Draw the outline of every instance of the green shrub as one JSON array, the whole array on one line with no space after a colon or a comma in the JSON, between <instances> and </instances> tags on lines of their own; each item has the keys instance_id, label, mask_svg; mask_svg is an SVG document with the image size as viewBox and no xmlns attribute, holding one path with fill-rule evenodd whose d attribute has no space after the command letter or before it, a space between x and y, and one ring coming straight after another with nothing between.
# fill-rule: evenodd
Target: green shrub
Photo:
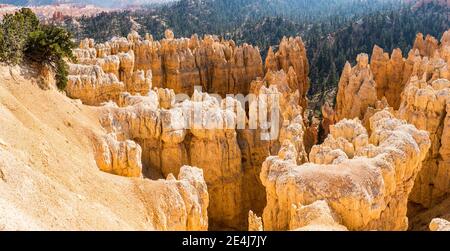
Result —
<instances>
[{"instance_id":1,"label":"green shrub","mask_svg":"<svg viewBox=\"0 0 450 251\"><path fill-rule=\"evenodd\" d=\"M16 64L20 63L23 59L24 54L24 48L27 42L28 36L31 32L37 30L39 27L39 21L35 14L31 10L27 8L23 8L14 14L9 14L5 15L0 25L0 32L1 36L0 41L0 60L7 63L12 64Z\"/></svg>"},{"instance_id":2,"label":"green shrub","mask_svg":"<svg viewBox=\"0 0 450 251\"><path fill-rule=\"evenodd\" d=\"M29 35L25 51L25 56L32 61L48 65L54 70L56 74L57 86L60 90L64 90L67 82L67 74L68 76L67 66L64 60L66 58L73 60L72 48L75 47L70 33L63 29L55 26L41 26L39 30L33 31Z\"/></svg>"},{"instance_id":3,"label":"green shrub","mask_svg":"<svg viewBox=\"0 0 450 251\"><path fill-rule=\"evenodd\" d=\"M63 59L59 59L61 60L56 64L56 84L59 90L64 90L66 87L68 79L67 80L68 72L68 67L66 63Z\"/></svg>"},{"instance_id":4,"label":"green shrub","mask_svg":"<svg viewBox=\"0 0 450 251\"><path fill-rule=\"evenodd\" d=\"M20 64L24 59L44 65L48 66L56 73L57 87L63 91L66 85L68 72L66 63L64 59L74 60L72 49L76 45L73 43L71 34L62 28L51 25L41 25L35 14L29 8L23 8L14 14L5 15L3 19L0 23L0 61L10 64Z\"/></svg>"}]
</instances>

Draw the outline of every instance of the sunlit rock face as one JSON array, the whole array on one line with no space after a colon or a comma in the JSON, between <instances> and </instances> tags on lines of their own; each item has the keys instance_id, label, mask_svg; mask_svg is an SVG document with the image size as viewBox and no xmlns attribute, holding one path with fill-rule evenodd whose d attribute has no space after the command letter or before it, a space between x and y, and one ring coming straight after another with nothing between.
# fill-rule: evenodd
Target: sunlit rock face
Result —
<instances>
[{"instance_id":1,"label":"sunlit rock face","mask_svg":"<svg viewBox=\"0 0 450 251\"><path fill-rule=\"evenodd\" d=\"M423 168L416 180L416 184L410 196L410 200L427 208L431 207L448 197L450 186L449 159L446 147L448 136L448 106L450 70L450 31L443 33L440 44L437 39L430 36L417 35L413 48L404 59L400 50L395 49L390 56L377 46L374 47L370 63L367 67L361 67L361 56L359 56L357 66L352 68L347 64L344 69L339 85L336 108L332 110L328 105L322 108L324 120L321 122L324 128L344 118L359 117L369 132L368 122L371 116L380 109L389 108L398 118L403 119L421 129L429 132L432 145L423 164Z\"/></svg>"},{"instance_id":2,"label":"sunlit rock face","mask_svg":"<svg viewBox=\"0 0 450 251\"><path fill-rule=\"evenodd\" d=\"M360 54L357 58L357 64L353 68L348 62L346 63L341 76L338 87L338 91L336 101L336 122L345 118L356 118L363 119L368 107L374 107L377 100L376 86L368 60L368 54Z\"/></svg>"},{"instance_id":3,"label":"sunlit rock face","mask_svg":"<svg viewBox=\"0 0 450 251\"><path fill-rule=\"evenodd\" d=\"M429 229L432 231L450 231L450 222L446 220L438 218L436 218L432 220L429 226Z\"/></svg>"},{"instance_id":4,"label":"sunlit rock face","mask_svg":"<svg viewBox=\"0 0 450 251\"><path fill-rule=\"evenodd\" d=\"M72 74L68 76L68 83L65 91L69 97L76 99L81 99L85 104L92 105L96 105L109 100L116 100L121 92L125 89L124 83L118 80L117 76L112 73L105 73L100 66L96 65L69 64L69 72Z\"/></svg>"},{"instance_id":5,"label":"sunlit rock face","mask_svg":"<svg viewBox=\"0 0 450 251\"><path fill-rule=\"evenodd\" d=\"M208 230L207 210L209 203L209 197L202 169L180 165L176 176L168 175L166 179L152 180L142 177L141 146L119 134L106 133L98 121L99 111L104 108L87 106L76 100L69 99L59 91L52 89L43 90L36 83L39 76L25 71L19 66L0 66L0 160L0 229L7 230L162 230ZM132 102L130 98L126 102Z\"/></svg>"},{"instance_id":6,"label":"sunlit rock face","mask_svg":"<svg viewBox=\"0 0 450 251\"><path fill-rule=\"evenodd\" d=\"M370 67L373 73L375 84L376 82L377 98L380 100L385 97L389 105L396 109L398 109L400 105L400 95L403 90L405 85L409 79L413 69L412 61L403 59L401 49L395 49L390 56L379 47L375 46L373 50L370 62Z\"/></svg>"},{"instance_id":7,"label":"sunlit rock face","mask_svg":"<svg viewBox=\"0 0 450 251\"><path fill-rule=\"evenodd\" d=\"M440 79L428 82L423 79L419 80L414 76L406 87L402 94L402 102L398 114L399 118L403 119L419 128L429 132L432 145L423 164L423 168L415 182L416 183L410 198L414 202L421 204L426 207L430 207L439 202L450 192L450 149L448 145L450 138L450 81L444 79Z\"/></svg>"},{"instance_id":8,"label":"sunlit rock face","mask_svg":"<svg viewBox=\"0 0 450 251\"><path fill-rule=\"evenodd\" d=\"M243 114L245 123L245 112L241 110L240 103L232 99L226 99L221 102L205 93L195 92L191 99L178 103L174 102L174 92L167 89L158 89L145 96L134 96L127 93L122 94L119 100L119 106L110 103L103 107L103 114L101 118L101 124L110 133L115 133L120 140L135 140L142 148L143 176L155 178L178 174L180 166L188 164L203 169L204 175L208 188L210 203L208 208L209 222L210 229L241 229L247 225L248 212L253 206L248 199L256 188L251 185L260 183L252 171L242 172L242 155L236 131L237 113Z\"/></svg>"},{"instance_id":9,"label":"sunlit rock face","mask_svg":"<svg viewBox=\"0 0 450 251\"><path fill-rule=\"evenodd\" d=\"M421 164L430 146L430 141L427 132L419 130L403 121L397 119L387 111L382 111L375 114L369 122L373 133L369 136L366 130L358 119L350 120L345 119L332 126L330 135L323 144L313 147L309 158L311 162L298 166L296 162L296 154L295 147L289 143L284 144L277 156L271 156L264 162L261 173L261 180L266 188L267 198L267 205L263 211L264 230L284 230L291 229L290 225L297 226L296 213L300 207L323 201L327 204L335 216L324 220L329 225L342 226L350 230L403 230L407 228L406 208L409 194L414 184L414 180L421 168ZM324 206L318 207L325 211ZM301 224L301 228L308 225Z\"/></svg>"},{"instance_id":10,"label":"sunlit rock face","mask_svg":"<svg viewBox=\"0 0 450 251\"><path fill-rule=\"evenodd\" d=\"M306 109L307 105L307 100L306 95L309 88L309 65L306 53L305 45L300 37L292 37L288 38L284 37L280 43L278 51L275 54L271 46L269 49L265 63L266 72L283 70L290 77L290 86L293 91L299 91L300 99L299 101L301 106Z\"/></svg>"},{"instance_id":11,"label":"sunlit rock face","mask_svg":"<svg viewBox=\"0 0 450 251\"><path fill-rule=\"evenodd\" d=\"M205 36L202 40L194 35L190 38L175 39L172 32L168 30L165 38L160 41L154 41L149 35L143 39L135 32L130 33L127 38L115 38L103 44L95 44L93 40L83 40L79 48L75 50L75 54L80 64L100 65L105 73L113 73L126 86L123 90L133 94L137 93L146 94L151 86L172 89L177 93L192 95L195 86L201 86L203 91L211 93L217 93L223 96L233 93L247 94L252 80L263 76L263 63L258 48L247 44L237 47L233 41L220 41L216 36Z\"/></svg>"},{"instance_id":12,"label":"sunlit rock face","mask_svg":"<svg viewBox=\"0 0 450 251\"><path fill-rule=\"evenodd\" d=\"M95 138L95 160L100 170L122 176L172 180L184 165L195 166L203 170L209 198L207 217L209 229L260 230L407 230L406 205L410 201L429 208L448 196L450 184L449 151L446 142L450 137L449 126L450 32L444 33L440 44L434 37L418 35L412 49L405 59L397 48L390 55L375 45L370 58L366 53L358 55L355 66L346 63L339 82L335 109L327 103L322 107L322 121L310 116L307 97L309 67L302 38L283 38L277 51L270 49L264 66L257 47L246 44L238 46L232 41L219 40L216 36L196 37L175 39L174 33L167 29L164 39L155 42L149 34L142 38L134 31L125 38L115 38L105 43L95 44L93 40L83 40L74 53L78 59L78 64L71 64L67 95L86 104L99 106L100 122L107 134ZM243 101L237 96L224 98L228 94L252 94ZM320 125L325 140L317 146ZM179 94L187 94L181 100ZM258 117L265 111L265 117Z\"/></svg>"}]
</instances>

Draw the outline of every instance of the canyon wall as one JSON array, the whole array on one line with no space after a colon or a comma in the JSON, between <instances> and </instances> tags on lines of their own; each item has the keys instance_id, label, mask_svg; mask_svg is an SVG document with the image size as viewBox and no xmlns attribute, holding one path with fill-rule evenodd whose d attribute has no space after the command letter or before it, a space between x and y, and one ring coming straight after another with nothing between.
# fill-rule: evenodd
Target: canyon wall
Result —
<instances>
[{"instance_id":1,"label":"canyon wall","mask_svg":"<svg viewBox=\"0 0 450 251\"><path fill-rule=\"evenodd\" d=\"M69 66L69 80L66 93L79 107L94 112L95 134L90 130L83 131L89 135L90 162L91 170L132 184L143 208L149 212L148 228L162 230L363 230L404 230L408 229L407 204L413 202L428 208L445 199L450 191L450 151L446 144L450 136L450 74L448 66L450 59L450 32L445 33L440 44L435 38L418 35L413 48L405 59L400 50L394 50L390 56L378 47L374 48L370 60L367 54L358 55L355 66L346 63L341 76L334 110L328 103L322 108L323 120L309 119L307 93L309 86L309 69L305 46L300 38L283 38L277 51L270 49L264 66L257 47L246 44L238 46L232 41L221 40L215 36L196 37L175 39L171 31L167 29L165 39L156 42L149 34L142 38L134 31L125 38L115 38L105 43L96 44L92 39L83 40L74 52L78 60ZM326 138L317 146L320 122ZM440 222L431 224L433 230L442 228ZM227 94L244 94L226 97Z\"/></svg>"},{"instance_id":2,"label":"canyon wall","mask_svg":"<svg viewBox=\"0 0 450 251\"><path fill-rule=\"evenodd\" d=\"M263 63L258 48L247 44L238 47L232 40L228 41L219 40L216 36L206 36L200 40L195 34L190 38L175 39L171 31L167 30L165 39L154 41L151 36L147 36L143 39L135 32L130 33L127 38L115 38L105 43L95 44L93 40L86 39L80 43L80 47L74 51L79 63L86 65L99 65L106 74L110 73L114 75L125 84L118 93L126 91L134 94L139 93L145 95L151 87L166 88L172 89L177 93L192 95L194 91L194 86L201 86L203 91L223 95L237 93L248 94L250 82L259 77L263 77ZM88 97L69 92L69 97L80 98L83 102L94 104ZM86 81L82 81L87 94L92 85L97 85ZM75 85L80 86L74 79L69 82L69 86ZM80 76L77 71L69 71L71 75ZM97 73L97 79L102 79L103 73ZM99 98L97 102L106 100Z\"/></svg>"},{"instance_id":3,"label":"canyon wall","mask_svg":"<svg viewBox=\"0 0 450 251\"><path fill-rule=\"evenodd\" d=\"M295 148L291 143L284 144L277 156L271 156L264 162L261 174L261 180L266 188L267 196L267 205L263 211L264 230L284 230L307 226L298 215L304 206L314 207L318 217L326 218L309 222L309 224L320 224L316 222L327 222L326 225L332 229L367 230L407 230L408 220L406 216L408 196L414 184L414 179L422 167L421 163L425 157L430 146L430 141L427 132L419 130L396 118L386 110L377 113L369 120L373 134L369 135L358 119L351 120L345 119L332 126L330 134L323 144L313 147L309 157L311 162L301 165L297 165ZM329 212L328 215L320 213L320 210Z\"/></svg>"},{"instance_id":4,"label":"canyon wall","mask_svg":"<svg viewBox=\"0 0 450 251\"><path fill-rule=\"evenodd\" d=\"M134 143L105 133L98 121L99 114L98 107L86 106L75 100L67 98L56 89L42 90L37 83L38 75L19 67L0 66L0 73L0 169L0 229L5 230L193 230L208 230L207 210L209 203L209 197L202 169L179 165L177 178L170 174L167 179L151 180L140 177L140 147ZM97 140L101 140L104 144L96 144ZM134 177L122 177L117 175L130 176Z\"/></svg>"},{"instance_id":5,"label":"canyon wall","mask_svg":"<svg viewBox=\"0 0 450 251\"><path fill-rule=\"evenodd\" d=\"M446 143L448 139L448 106L450 72L449 68L450 58L450 30L443 34L440 44L434 37L418 34L414 43L413 48L408 54L407 58L403 58L400 50L395 49L390 56L375 45L369 65L365 55L358 55L357 64L353 69L348 63L344 68L339 84L335 111L328 106L322 108L324 119L322 123L325 133L329 132L329 125L335 123L341 119L357 117L363 119L365 127L370 131L367 121L374 112L384 108L391 107L391 111L395 113L398 118L403 119L414 125L419 129L428 131L430 135L432 146L423 164L422 170L416 179L416 183L409 199L427 208L434 206L448 196L450 189L449 169L450 165Z\"/></svg>"}]
</instances>

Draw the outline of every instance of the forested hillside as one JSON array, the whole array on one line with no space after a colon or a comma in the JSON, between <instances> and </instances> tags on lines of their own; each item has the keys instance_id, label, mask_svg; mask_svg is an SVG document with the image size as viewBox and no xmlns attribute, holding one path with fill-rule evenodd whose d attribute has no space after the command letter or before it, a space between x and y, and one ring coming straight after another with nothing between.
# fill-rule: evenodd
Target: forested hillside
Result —
<instances>
[{"instance_id":1,"label":"forested hillside","mask_svg":"<svg viewBox=\"0 0 450 251\"><path fill-rule=\"evenodd\" d=\"M282 37L300 35L306 43L308 50L308 58L312 66L310 74L311 84L310 95L335 88L346 59L355 59L357 53L364 52L370 53L374 45L377 44L388 50L398 47L403 51L407 51L417 32L437 36L450 27L448 7L430 2L418 5L414 3L394 0L377 0L373 1L359 0L198 0L181 0L170 4L150 7L137 11L128 11L99 14L95 17L86 17L75 20L71 18L66 19L65 24L78 38L91 37L98 41L104 41L114 36L126 36L131 29L137 30L141 35L147 33L152 34L155 39L161 39L166 29L171 28L177 37L185 37L195 33L199 35L216 34L225 38L235 40L238 44L249 43L259 47L264 58L270 46L278 44Z\"/></svg>"}]
</instances>

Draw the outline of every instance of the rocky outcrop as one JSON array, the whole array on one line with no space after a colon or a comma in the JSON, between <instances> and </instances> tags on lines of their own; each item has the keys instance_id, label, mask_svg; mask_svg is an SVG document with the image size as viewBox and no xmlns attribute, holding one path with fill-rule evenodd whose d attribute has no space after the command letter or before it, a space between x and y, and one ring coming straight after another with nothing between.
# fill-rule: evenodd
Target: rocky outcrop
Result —
<instances>
[{"instance_id":1,"label":"rocky outcrop","mask_svg":"<svg viewBox=\"0 0 450 251\"><path fill-rule=\"evenodd\" d=\"M429 226L429 229L432 231L450 231L450 222L446 220L438 218L432 220Z\"/></svg>"},{"instance_id":2,"label":"rocky outcrop","mask_svg":"<svg viewBox=\"0 0 450 251\"><path fill-rule=\"evenodd\" d=\"M141 147L134 142L129 140L118 142L115 134L108 134L94 143L95 157L99 169L109 173L127 177L142 177L142 166L141 159L142 151Z\"/></svg>"},{"instance_id":3,"label":"rocky outcrop","mask_svg":"<svg viewBox=\"0 0 450 251\"><path fill-rule=\"evenodd\" d=\"M439 47L439 43L437 39L430 35L426 35L425 39L422 33L418 33L414 42L413 46L413 50L418 50L421 56L425 57L429 57L432 58L437 51Z\"/></svg>"},{"instance_id":4,"label":"rocky outcrop","mask_svg":"<svg viewBox=\"0 0 450 251\"><path fill-rule=\"evenodd\" d=\"M168 30L165 38L160 41L154 41L149 35L143 39L135 32L131 32L127 38L117 38L102 44L94 44L93 40L86 40L81 43L80 48L75 50L75 54L81 64L100 64L106 73L114 73L120 81L124 82L126 88L123 90L134 94L137 93L146 94L149 89L146 79L153 79L153 87L173 89L177 93L192 95L196 85L201 86L205 91L222 95L237 93L247 94L252 80L263 76L263 67L259 49L247 44L236 46L233 41L220 41L216 36L206 36L201 40L195 35L190 38L175 39L172 32Z\"/></svg>"},{"instance_id":5,"label":"rocky outcrop","mask_svg":"<svg viewBox=\"0 0 450 251\"><path fill-rule=\"evenodd\" d=\"M346 227L338 223L340 220L336 214L331 210L326 201L320 200L321 201L316 201L309 205L303 206L299 204L297 205L292 205L290 214L289 229L297 231L345 231L348 229Z\"/></svg>"},{"instance_id":6,"label":"rocky outcrop","mask_svg":"<svg viewBox=\"0 0 450 251\"><path fill-rule=\"evenodd\" d=\"M345 118L349 118L351 119L356 118L363 119L368 107L374 107L377 100L376 84L373 78L372 72L368 63L368 54L360 54L357 58L357 65L353 67L347 62L344 68L339 82L336 100L336 121L339 121Z\"/></svg>"},{"instance_id":7,"label":"rocky outcrop","mask_svg":"<svg viewBox=\"0 0 450 251\"><path fill-rule=\"evenodd\" d=\"M236 115L237 103L227 99L221 102L205 93L195 92L191 99L180 103L172 103L174 93L167 90L160 89L156 91L150 91L149 96L132 96L128 94L123 94L120 99L120 107L110 104L104 107L101 123L108 132L117 134L119 139L123 140L130 139L134 140L142 147L143 155L144 176L149 177L167 176L171 173L177 174L181 165L188 164L202 168L204 172L208 188L211 203L208 209L211 229L223 229L227 228L238 229L246 226L249 205L243 199L253 188L243 183L243 175L241 161L241 151L237 140L236 123Z\"/></svg>"},{"instance_id":8,"label":"rocky outcrop","mask_svg":"<svg viewBox=\"0 0 450 251\"><path fill-rule=\"evenodd\" d=\"M71 75L68 76L68 82L65 91L69 97L82 100L85 104L92 105L97 105L110 100L116 100L120 93L125 90L125 85L121 82L118 79L113 73L105 73L100 66L96 65L69 64L69 71Z\"/></svg>"},{"instance_id":9,"label":"rocky outcrop","mask_svg":"<svg viewBox=\"0 0 450 251\"><path fill-rule=\"evenodd\" d=\"M295 147L289 143L284 145L277 156L271 156L263 164L261 178L267 193L267 205L264 210L263 219L265 230L286 230L298 209L298 205L309 205L319 200L324 200L340 220L340 224L351 230L403 230L407 229L406 207L409 194L414 184L414 179L421 168L421 162L425 157L430 146L430 141L426 132L418 130L414 127L396 118L386 110L374 115L370 121L372 132L370 139L365 129L358 120L344 120L331 127L331 133L323 145L313 147L309 157L311 162L298 166L296 162L296 154ZM297 207L294 211L292 205Z\"/></svg>"},{"instance_id":10,"label":"rocky outcrop","mask_svg":"<svg viewBox=\"0 0 450 251\"><path fill-rule=\"evenodd\" d=\"M248 223L249 227L248 230L251 231L263 231L262 218L257 216L251 211L249 211L249 218L248 216L249 225Z\"/></svg>"},{"instance_id":11,"label":"rocky outcrop","mask_svg":"<svg viewBox=\"0 0 450 251\"><path fill-rule=\"evenodd\" d=\"M155 181L163 184L160 188L155 187L154 190L157 194L159 189L166 193L172 190L177 191L178 199L166 199L162 196L155 200L160 202L154 205L156 212L165 211L169 212L166 215L162 214L156 216L156 222L162 224L161 230L177 230L200 231L208 230L208 216L207 209L209 205L209 197L206 184L203 175L203 170L197 168L186 166L182 166L179 171L178 179L177 181L173 175L168 175L166 180ZM163 188L165 184L167 188Z\"/></svg>"},{"instance_id":12,"label":"rocky outcrop","mask_svg":"<svg viewBox=\"0 0 450 251\"><path fill-rule=\"evenodd\" d=\"M186 166L179 168L177 180L174 175L169 175L163 180L153 180L136 177L123 177L100 171L97 164L104 163L104 168L116 174L129 176L139 169L139 146L131 142L123 140L119 136L107 135L98 122L98 113L100 108L82 105L79 101L70 99L53 89L43 91L37 84L37 76L26 73L20 66L10 67L0 66L0 73L0 174L0 230L104 230L208 230L207 210L209 203L209 197L202 169ZM103 145L95 144L96 140L103 141ZM102 157L96 154L102 150Z\"/></svg>"},{"instance_id":13,"label":"rocky outcrop","mask_svg":"<svg viewBox=\"0 0 450 251\"><path fill-rule=\"evenodd\" d=\"M305 110L307 106L307 100L306 96L309 88L309 65L306 53L305 45L300 37L290 38L283 37L278 50L275 54L271 46L269 49L265 63L266 72L282 70L290 76L290 86L293 91L299 91L300 98L299 103Z\"/></svg>"},{"instance_id":14,"label":"rocky outcrop","mask_svg":"<svg viewBox=\"0 0 450 251\"><path fill-rule=\"evenodd\" d=\"M426 159L423 161L423 168L415 182L416 183L410 198L414 202L419 203L426 207L429 207L442 200L450 191L450 149L448 145L450 138L450 81L443 79L435 80L431 82L413 77L406 87L402 94L402 102L398 114L399 118L403 119L421 129L429 132L432 145Z\"/></svg>"},{"instance_id":15,"label":"rocky outcrop","mask_svg":"<svg viewBox=\"0 0 450 251\"><path fill-rule=\"evenodd\" d=\"M406 60L402 57L402 53L400 49L395 49L390 56L379 47L375 46L373 50L370 62L370 68L373 72L374 80L376 84L377 98L380 100L385 97L389 105L395 109L398 109L400 105L400 95L409 79L413 69L412 61Z\"/></svg>"}]
</instances>

